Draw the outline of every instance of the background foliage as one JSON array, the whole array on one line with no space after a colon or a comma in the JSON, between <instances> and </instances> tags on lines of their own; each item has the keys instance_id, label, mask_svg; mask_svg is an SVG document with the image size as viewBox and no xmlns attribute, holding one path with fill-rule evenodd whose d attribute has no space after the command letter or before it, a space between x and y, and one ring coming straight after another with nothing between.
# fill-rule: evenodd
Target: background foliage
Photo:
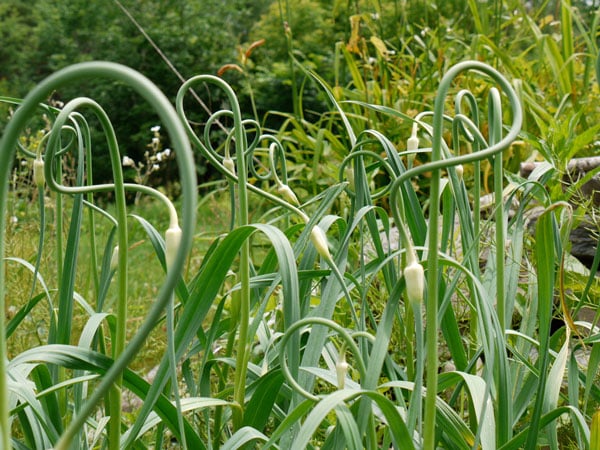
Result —
<instances>
[{"instance_id":1,"label":"background foliage","mask_svg":"<svg viewBox=\"0 0 600 450\"><path fill-rule=\"evenodd\" d=\"M223 75L237 90L244 114L254 114L269 127L280 128L292 112L296 119L306 118L313 122L328 110L327 100L314 83L290 61L290 55L338 89L338 100L352 99L390 106L411 114L429 103L441 76L454 62L466 59L485 60L520 83L526 108L525 132L548 134L547 122L568 122L576 109L578 123L585 127L595 98L582 93L596 93L591 60L596 51L597 16L592 2L573 1L572 13L563 18L559 1L488 1L483 9L474 1L381 1L269 0L249 1L239 0L190 2L181 0L130 0L121 2L179 72L184 80L197 73L216 73L226 65L236 64L240 70L227 70ZM84 60L107 60L124 63L147 75L172 99L182 82L115 2L102 0L61 2L46 0L5 0L0 7L0 94L20 98L36 83L61 67ZM140 104L129 89L95 82L88 90L90 96L99 100L119 123L118 138L128 154L141 161L151 136L148 130L156 123L156 116ZM389 137L403 133L396 122L371 116ZM209 109L216 110L224 100L213 92L203 98ZM101 179L110 178L106 163L99 161L96 175ZM66 88L52 97L56 100L67 99L74 94ZM199 177L211 178L206 165L198 162ZM558 148L535 149L546 152L559 152ZM0 111L5 119L8 113L5 105ZM253 43L265 42L248 52ZM573 36L568 42L560 36Z\"/></svg>"}]
</instances>

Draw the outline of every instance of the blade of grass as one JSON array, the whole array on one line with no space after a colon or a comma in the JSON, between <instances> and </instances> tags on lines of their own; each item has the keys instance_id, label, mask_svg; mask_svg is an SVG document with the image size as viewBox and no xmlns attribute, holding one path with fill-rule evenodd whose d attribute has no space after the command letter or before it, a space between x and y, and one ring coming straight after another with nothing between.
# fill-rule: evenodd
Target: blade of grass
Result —
<instances>
[{"instance_id":1,"label":"blade of grass","mask_svg":"<svg viewBox=\"0 0 600 450\"><path fill-rule=\"evenodd\" d=\"M530 430L540 430L542 417L544 413L543 409L545 392L546 392L548 356L550 332L550 325L552 314L555 280L555 250L554 217L549 209L538 220L536 226L536 252L538 291L538 315L540 351L538 366L539 379L538 383L537 396L530 424ZM536 447L538 432L530 432L525 443L525 449L532 450Z\"/></svg>"}]
</instances>

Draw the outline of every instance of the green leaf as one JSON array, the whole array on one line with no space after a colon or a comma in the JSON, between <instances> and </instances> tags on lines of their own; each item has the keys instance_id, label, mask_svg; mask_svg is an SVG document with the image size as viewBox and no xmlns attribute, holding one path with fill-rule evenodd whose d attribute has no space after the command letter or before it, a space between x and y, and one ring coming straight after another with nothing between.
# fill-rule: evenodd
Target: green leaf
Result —
<instances>
[{"instance_id":1,"label":"green leaf","mask_svg":"<svg viewBox=\"0 0 600 450\"><path fill-rule=\"evenodd\" d=\"M221 446L221 450L233 450L241 448L250 443L254 441L267 441L268 437L263 434L252 427L244 426L237 431Z\"/></svg>"},{"instance_id":2,"label":"green leaf","mask_svg":"<svg viewBox=\"0 0 600 450\"><path fill-rule=\"evenodd\" d=\"M253 391L252 396L245 406L245 410L243 424L244 427L249 427L256 430L263 430L269 419L272 413L272 410L284 380L284 378L280 370L272 370L263 376L249 387L248 391Z\"/></svg>"},{"instance_id":3,"label":"green leaf","mask_svg":"<svg viewBox=\"0 0 600 450\"><path fill-rule=\"evenodd\" d=\"M35 363L53 364L70 369L90 371L103 375L112 366L113 360L102 354L79 347L55 344L37 347L23 352L9 362L8 368L9 372L19 370L19 366ZM180 432L178 427L177 410L166 397L160 395L153 403L154 410L161 418L163 422L172 431L175 436L179 436ZM130 390L141 399L145 399L152 385L130 370L125 370L123 374L124 386ZM187 421L184 422L187 443L193 448L203 449L205 446ZM29 401L33 403L34 399Z\"/></svg>"},{"instance_id":4,"label":"green leaf","mask_svg":"<svg viewBox=\"0 0 600 450\"><path fill-rule=\"evenodd\" d=\"M364 395L376 402L385 418L396 447L408 450L414 449L412 438L404 422L394 404L384 396L374 391L366 391L362 390L358 391L351 389L342 389L329 394L321 399L314 407L303 423L291 448L295 450L301 450L305 449L312 437L326 417L340 405L342 405Z\"/></svg>"},{"instance_id":5,"label":"green leaf","mask_svg":"<svg viewBox=\"0 0 600 450\"><path fill-rule=\"evenodd\" d=\"M494 414L494 409L491 396L486 381L481 377L467 373L466 372L456 372L441 373L438 382L438 391L443 391L460 382L464 382L468 390L470 400L477 419L477 429L473 431L479 436L482 450L492 450L496 449L496 439L495 432L496 428Z\"/></svg>"}]
</instances>

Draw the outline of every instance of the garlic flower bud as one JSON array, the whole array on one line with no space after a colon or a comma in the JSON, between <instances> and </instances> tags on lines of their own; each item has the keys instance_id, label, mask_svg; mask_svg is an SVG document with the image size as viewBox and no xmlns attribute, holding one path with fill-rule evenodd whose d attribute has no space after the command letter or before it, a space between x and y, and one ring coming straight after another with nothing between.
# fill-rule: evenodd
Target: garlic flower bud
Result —
<instances>
[{"instance_id":1,"label":"garlic flower bud","mask_svg":"<svg viewBox=\"0 0 600 450\"><path fill-rule=\"evenodd\" d=\"M281 197L287 201L291 204L295 206L299 206L300 204L297 198L297 197L291 188L286 184L280 184L277 188L277 192L281 195Z\"/></svg>"},{"instance_id":2,"label":"garlic flower bud","mask_svg":"<svg viewBox=\"0 0 600 450\"><path fill-rule=\"evenodd\" d=\"M178 253L181 240L182 229L177 225L169 227L165 234L165 257L167 269L168 270L171 268L176 258Z\"/></svg>"},{"instance_id":3,"label":"garlic flower bud","mask_svg":"<svg viewBox=\"0 0 600 450\"><path fill-rule=\"evenodd\" d=\"M332 257L330 253L328 245L328 241L325 233L320 227L315 226L311 229L310 238L318 253L324 258L329 261L331 261Z\"/></svg>"},{"instance_id":4,"label":"garlic flower bud","mask_svg":"<svg viewBox=\"0 0 600 450\"><path fill-rule=\"evenodd\" d=\"M406 283L406 290L409 302L413 304L417 304L423 302L424 292L424 287L425 283L424 278L424 270L421 264L416 261L413 261L408 264L404 271L404 276Z\"/></svg>"},{"instance_id":5,"label":"garlic flower bud","mask_svg":"<svg viewBox=\"0 0 600 450\"><path fill-rule=\"evenodd\" d=\"M311 230L310 235L310 239L320 256L321 256L330 262L333 259L329 250L328 241L325 232L319 227L315 225ZM307 225L310 220L308 216L303 212L299 211L300 216Z\"/></svg>"},{"instance_id":6,"label":"garlic flower bud","mask_svg":"<svg viewBox=\"0 0 600 450\"><path fill-rule=\"evenodd\" d=\"M418 149L419 145L419 139L416 135L412 135L407 141L407 151L415 151Z\"/></svg>"},{"instance_id":7,"label":"garlic flower bud","mask_svg":"<svg viewBox=\"0 0 600 450\"><path fill-rule=\"evenodd\" d=\"M44 167L44 161L39 157L33 160L33 180L38 187L43 187L45 182Z\"/></svg>"},{"instance_id":8,"label":"garlic flower bud","mask_svg":"<svg viewBox=\"0 0 600 450\"><path fill-rule=\"evenodd\" d=\"M234 175L236 175L235 163L234 162L232 158L228 156L226 156L223 160L223 164L226 169L227 170Z\"/></svg>"},{"instance_id":9,"label":"garlic flower bud","mask_svg":"<svg viewBox=\"0 0 600 450\"><path fill-rule=\"evenodd\" d=\"M459 180L462 180L463 178L464 172L464 168L462 164L460 164L456 166L455 167L456 174Z\"/></svg>"},{"instance_id":10,"label":"garlic flower bud","mask_svg":"<svg viewBox=\"0 0 600 450\"><path fill-rule=\"evenodd\" d=\"M417 125L418 124L414 123L412 129L411 135L409 139L407 141L407 151L412 152L418 150L419 146L419 139L417 135Z\"/></svg>"},{"instance_id":11,"label":"garlic flower bud","mask_svg":"<svg viewBox=\"0 0 600 450\"><path fill-rule=\"evenodd\" d=\"M349 366L345 358L345 354L339 354L339 358L336 364L336 372L338 388L343 390L345 386L345 381Z\"/></svg>"}]
</instances>

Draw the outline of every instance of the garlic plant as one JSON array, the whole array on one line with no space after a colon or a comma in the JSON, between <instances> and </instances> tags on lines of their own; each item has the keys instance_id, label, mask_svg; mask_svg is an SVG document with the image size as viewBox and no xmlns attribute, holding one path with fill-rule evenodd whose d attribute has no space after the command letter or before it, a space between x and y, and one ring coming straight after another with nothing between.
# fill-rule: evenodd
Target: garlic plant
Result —
<instances>
[{"instance_id":1,"label":"garlic plant","mask_svg":"<svg viewBox=\"0 0 600 450\"><path fill-rule=\"evenodd\" d=\"M111 416L109 428L109 447L118 448L121 435L121 414L120 387L123 377L123 372L140 348L170 298L190 246L195 222L196 184L190 147L185 132L167 99L149 80L133 70L120 65L102 62L91 62L72 66L62 70L42 82L25 98L8 125L0 142L0 178L3 182L0 197L1 224L0 229L0 255L4 255L4 229L9 173L18 139L30 116L35 114L39 104L54 90L68 83L72 84L88 78L99 77L117 80L133 87L158 113L177 151L181 182L183 191L182 220L183 226L177 256L170 261L172 270L168 273L157 300L139 330L129 342L125 342L127 291L127 258L126 207L123 193L125 188L121 173L121 160L110 122L98 104L87 99L74 100L56 115L54 129L50 134L44 159L44 175L49 188L59 193L75 196L92 192L114 190L117 205L118 241L118 276L119 293L116 334L113 350L115 360L102 379L84 403L78 405L76 413L70 422L66 425L60 439L52 444L57 449L68 449L100 401L110 392ZM98 118L104 129L112 163L115 182L109 185L62 186L55 179L58 165L55 160L60 143L59 137L60 129L79 108L91 110ZM0 447L8 449L12 447L8 404L11 394L7 385L8 376L2 375L0 382ZM63 305L59 308L58 321L65 320L67 324L58 329L58 343L67 344L68 340L62 339L60 332L69 336L70 309L67 304L74 300L65 296ZM7 373L4 315L0 315L0 369L3 374ZM0 257L0 309L4 310L6 303L3 277L4 271L4 260ZM37 162L36 182L41 182L41 163ZM69 286L63 285L64 293L70 292ZM79 134L74 139L83 139ZM80 120L78 115L74 120Z\"/></svg>"},{"instance_id":2,"label":"garlic plant","mask_svg":"<svg viewBox=\"0 0 600 450\"><path fill-rule=\"evenodd\" d=\"M598 419L594 419L591 439L586 419L571 406L558 406L558 394L566 368L578 375L569 380L569 401L578 396L580 373L569 354L569 334L554 355L548 327L555 281L554 256L562 253L568 221L557 215L564 205L548 204L539 221L530 276L541 283L527 298L545 321L537 340L509 326L515 306L523 247L522 210L510 224L500 200L493 218L494 254L483 268L478 265L483 228L490 225L479 217L480 177L482 160L493 162L495 198L503 198L502 154L519 134L522 119L521 102L511 84L496 70L481 62L467 61L450 68L442 78L433 110L410 116L390 108L353 101L350 106L408 122L411 135L397 143L347 112L323 79L302 69L328 96L347 147L334 171L340 179L309 199L305 190L293 189L299 168L291 165L285 137L264 132L257 120L244 118L233 89L220 78L203 74L184 82L173 107L150 81L124 66L107 63L85 63L65 69L41 83L21 105L0 141L0 212L0 311L9 306L5 288L4 241L8 174L20 134L47 94L63 85L99 76L131 85L158 112L177 159L183 198L175 203L157 189L124 181L123 169L136 164L119 150L112 125L100 105L85 97L66 102L61 110L49 109L52 127L43 140L46 152L22 153L33 160L35 187L50 190L62 218L64 205L73 205L69 226L57 225L67 243L57 242L60 274L55 306L49 292L45 296L54 316L47 343L9 359L6 351L7 319L0 314L0 375L0 400L0 448L13 446L13 429L22 429L23 442L54 449L163 447L169 435L183 448L242 448L253 444L266 448L394 448L419 449L452 448L513 449L537 445L537 431L568 412L586 448L596 444ZM165 273L156 298L130 341L126 339L130 282L127 190L150 196L167 211L168 223L164 236L142 217L134 216L145 232ZM197 267L185 265L196 227L196 176L191 144L229 183L233 222L213 242ZM107 238L101 264L93 257L95 306L76 291L75 276L83 210L92 218L100 213L114 229ZM229 104L201 121L189 121L186 97L200 84L222 89ZM95 184L91 167L90 113L102 127L113 170L113 183ZM133 359L153 329L167 338L150 383L131 370ZM481 117L480 98L453 85L471 75L485 80L487 123ZM77 346L71 340L75 298L89 316ZM74 183L63 183L62 160L71 151L78 164ZM116 200L114 217L93 203L96 192L111 192ZM122 392L126 387L142 400L137 411L122 415ZM517 188L524 197L548 200L540 184L533 181ZM255 199L273 206L262 223L251 216ZM424 205L414 179L428 176L429 191ZM111 283L116 291L115 313L107 309L106 293ZM470 329L464 332L457 316L459 301L466 311ZM530 361L532 347L545 351L537 361ZM440 368L441 345L450 360ZM555 443L555 427L548 427L547 439ZM43 395L32 388L34 379L43 389ZM585 380L585 389L594 389L593 380ZM532 319L524 316L524 326L531 327ZM396 230L400 242L391 244ZM380 175L390 182L377 184ZM64 195L74 201L59 203ZM26 316L26 308L13 316Z\"/></svg>"}]
</instances>

